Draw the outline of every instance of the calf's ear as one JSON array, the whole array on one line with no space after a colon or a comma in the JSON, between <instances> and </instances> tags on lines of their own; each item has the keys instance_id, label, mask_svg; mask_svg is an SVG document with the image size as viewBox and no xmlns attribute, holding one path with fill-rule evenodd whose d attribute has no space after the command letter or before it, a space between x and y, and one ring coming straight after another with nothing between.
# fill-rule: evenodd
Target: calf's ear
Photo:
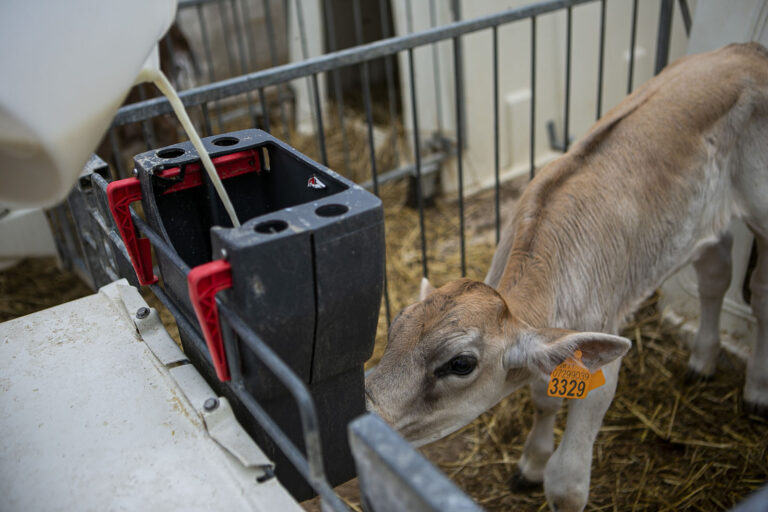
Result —
<instances>
[{"instance_id":1,"label":"calf's ear","mask_svg":"<svg viewBox=\"0 0 768 512\"><path fill-rule=\"evenodd\" d=\"M520 368L526 367L532 370L548 375L560 364L574 355L577 350L581 351L581 362L592 372L626 354L631 346L631 341L623 337L597 332L581 332L558 329L531 329L521 333L510 347L506 351L504 361L507 369Z\"/></svg>"}]
</instances>

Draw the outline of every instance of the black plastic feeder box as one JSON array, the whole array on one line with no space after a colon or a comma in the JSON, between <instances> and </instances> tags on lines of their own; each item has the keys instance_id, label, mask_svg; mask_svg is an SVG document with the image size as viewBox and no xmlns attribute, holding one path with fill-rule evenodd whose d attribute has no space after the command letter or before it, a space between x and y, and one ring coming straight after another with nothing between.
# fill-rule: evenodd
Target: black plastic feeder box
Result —
<instances>
[{"instance_id":1,"label":"black plastic feeder box","mask_svg":"<svg viewBox=\"0 0 768 512\"><path fill-rule=\"evenodd\" d=\"M328 479L333 486L354 476L354 467L347 442L346 425L364 410L363 364L372 354L380 304L384 269L384 237L383 214L380 199L260 130L247 130L203 139L234 206L242 226L234 229L191 143L183 143L138 155L134 159L138 179L122 180L135 193L122 203L140 198L148 224L179 256L156 253L164 289L192 326L200 329L188 289L187 273L204 296L196 299L211 302L217 290L231 288L218 296L309 386L317 407ZM184 349L218 391L230 397L240 420L275 461L279 478L299 500L313 494L300 477L286 469L287 463L229 387L218 381L229 378L228 362L238 364L245 388L273 418L295 444L304 447L295 402L271 372L240 339L236 341L237 354L225 354L214 339L221 333L206 333L212 354L195 342L180 321L179 326ZM133 260L140 278L149 283L153 278L148 243L133 234ZM216 320L205 329L219 330Z\"/></svg>"}]
</instances>

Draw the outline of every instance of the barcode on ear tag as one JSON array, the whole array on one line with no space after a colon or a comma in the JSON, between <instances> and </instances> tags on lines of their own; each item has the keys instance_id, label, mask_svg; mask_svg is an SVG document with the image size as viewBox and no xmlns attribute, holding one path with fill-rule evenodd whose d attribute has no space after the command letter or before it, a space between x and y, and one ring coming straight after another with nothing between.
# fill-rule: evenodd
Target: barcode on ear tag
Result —
<instances>
[{"instance_id":1,"label":"barcode on ear tag","mask_svg":"<svg viewBox=\"0 0 768 512\"><path fill-rule=\"evenodd\" d=\"M585 399L590 391L599 387L606 383L602 370L598 369L596 372L592 373L585 367L581 361L581 352L577 350L574 355L566 360L555 368L550 375L547 391L548 396L575 399Z\"/></svg>"}]
</instances>

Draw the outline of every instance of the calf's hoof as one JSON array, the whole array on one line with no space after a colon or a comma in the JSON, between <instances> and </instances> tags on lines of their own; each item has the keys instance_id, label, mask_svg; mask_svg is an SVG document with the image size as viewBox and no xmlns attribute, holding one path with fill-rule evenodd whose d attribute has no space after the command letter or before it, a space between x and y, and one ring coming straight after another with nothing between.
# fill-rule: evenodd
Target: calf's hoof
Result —
<instances>
[{"instance_id":1,"label":"calf's hoof","mask_svg":"<svg viewBox=\"0 0 768 512\"><path fill-rule=\"evenodd\" d=\"M698 371L690 367L688 367L686 372L684 376L684 383L687 385L699 384L712 381L714 377L714 374L705 374Z\"/></svg>"},{"instance_id":2,"label":"calf's hoof","mask_svg":"<svg viewBox=\"0 0 768 512\"><path fill-rule=\"evenodd\" d=\"M518 467L510 480L509 487L514 492L528 492L541 489L544 483L530 480L523 475L523 474Z\"/></svg>"},{"instance_id":3,"label":"calf's hoof","mask_svg":"<svg viewBox=\"0 0 768 512\"><path fill-rule=\"evenodd\" d=\"M762 417L768 419L768 404L759 403L751 401L745 399L743 402L743 408L744 412L748 415L752 415Z\"/></svg>"}]
</instances>

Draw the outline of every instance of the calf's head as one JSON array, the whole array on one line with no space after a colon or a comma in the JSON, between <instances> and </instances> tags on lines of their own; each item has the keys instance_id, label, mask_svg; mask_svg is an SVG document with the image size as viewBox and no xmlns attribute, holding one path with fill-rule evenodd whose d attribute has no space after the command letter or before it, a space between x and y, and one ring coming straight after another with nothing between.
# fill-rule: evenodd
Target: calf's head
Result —
<instances>
[{"instance_id":1,"label":"calf's head","mask_svg":"<svg viewBox=\"0 0 768 512\"><path fill-rule=\"evenodd\" d=\"M441 438L460 428L494 405L512 391L536 379L546 378L556 366L572 355L578 348L582 353L582 361L592 372L625 354L631 346L629 340L613 335L531 327L513 316L504 298L491 287L480 282L461 278L435 290L425 279L422 283L421 300L401 311L392 322L387 347L378 365L366 378L367 407L387 421L407 439L417 445L423 445Z\"/></svg>"}]
</instances>

